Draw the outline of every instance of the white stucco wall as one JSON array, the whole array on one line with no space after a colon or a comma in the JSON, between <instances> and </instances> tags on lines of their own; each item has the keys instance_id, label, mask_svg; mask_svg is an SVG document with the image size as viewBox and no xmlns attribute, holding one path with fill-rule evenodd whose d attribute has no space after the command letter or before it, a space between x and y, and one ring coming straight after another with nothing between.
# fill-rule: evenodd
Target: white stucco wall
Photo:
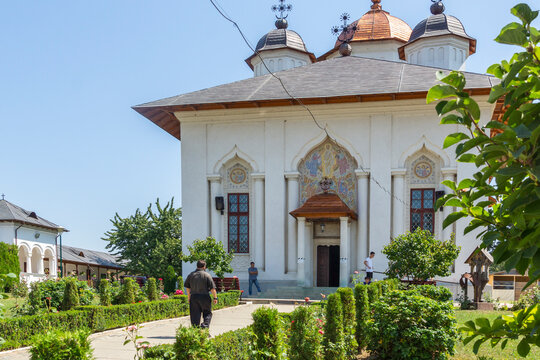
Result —
<instances>
[{"instance_id":1,"label":"white stucco wall","mask_svg":"<svg viewBox=\"0 0 540 360\"><path fill-rule=\"evenodd\" d=\"M469 41L463 38L451 35L420 39L410 44L405 47L405 53L406 59L409 63L414 64L437 67L448 69L465 71L466 65L466 61L469 55Z\"/></svg>"},{"instance_id":2,"label":"white stucco wall","mask_svg":"<svg viewBox=\"0 0 540 360\"><path fill-rule=\"evenodd\" d=\"M226 216L214 210L214 195L224 196L222 167L236 157L248 164L253 174L263 180L263 194L258 194L252 178L250 188L250 201L264 201L263 224L257 223L254 204L250 204L250 254L239 256L235 264L235 274L242 280L247 280L247 264L256 257L255 243L260 240L265 250L259 253L263 263L259 263L259 280L295 280L297 276L295 269L287 267L297 255L290 253L291 236L295 231L287 231L290 225L287 204L288 192L286 175L297 172L299 163L304 156L326 138L326 133L316 126L311 117L300 107L290 107L182 112L176 114L181 122L182 142L183 244L185 252L192 240L209 236L213 215L220 227L217 237L226 244ZM354 157L359 165L358 172L368 171L371 177L368 194L361 194L369 197L367 243L360 243L355 220L350 226L348 270L363 269L361 252L376 251L375 270L385 271L386 263L381 251L393 235L395 224L401 224L403 232L409 229L408 207L403 207L402 217L397 223L392 208L397 205L387 190L395 194L400 189L393 189L393 175L406 170L407 158L423 149L440 162L436 170L454 173L458 180L472 175L473 168L468 164L455 163L453 149L442 150L442 144L446 135L457 130L455 125L440 125L433 105L426 105L424 100L410 100L332 105L319 105L310 107L321 125L326 126L331 137ZM448 278L455 282L467 270L463 262L479 243L473 234L463 237L462 232L467 220L463 220L456 226L457 244L463 247L456 264L456 272ZM483 121L487 121L494 109L484 99L477 97L484 115ZM439 238L442 234L442 212L436 212L435 233ZM306 227L306 252L314 253L310 242L312 229L310 223ZM409 202L409 189L406 183L400 191L404 201ZM313 267L313 255L306 259L306 266ZM193 265L185 265L184 276L193 270ZM435 190L443 190L444 186L436 185ZM263 239L255 238L257 233L263 234ZM313 282L314 274L310 273L309 280Z\"/></svg>"},{"instance_id":3,"label":"white stucco wall","mask_svg":"<svg viewBox=\"0 0 540 360\"><path fill-rule=\"evenodd\" d=\"M395 40L380 40L378 41L373 41L351 42L352 51L351 56L356 56L383 60L396 61L401 62L398 51L399 47L405 43ZM337 50L327 57L329 59L341 56Z\"/></svg>"}]
</instances>

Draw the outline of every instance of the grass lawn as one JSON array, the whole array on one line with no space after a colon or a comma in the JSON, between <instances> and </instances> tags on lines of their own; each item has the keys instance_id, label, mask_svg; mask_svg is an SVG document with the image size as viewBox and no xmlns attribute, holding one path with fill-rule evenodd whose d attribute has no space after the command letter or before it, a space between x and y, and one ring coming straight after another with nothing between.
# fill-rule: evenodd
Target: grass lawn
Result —
<instances>
[{"instance_id":1,"label":"grass lawn","mask_svg":"<svg viewBox=\"0 0 540 360\"><path fill-rule=\"evenodd\" d=\"M474 341L465 346L460 341L456 348L456 353L452 359L467 360L475 360L482 356L488 359L507 360L518 359L522 359L517 352L517 346L520 341L509 341L504 351L499 346L492 348L487 342L482 345L477 357L473 352L472 349ZM506 314L511 314L511 312L495 311L462 311L458 310L456 312L458 323L458 327L461 327L466 321L473 320L480 317L485 317L491 321L501 315ZM531 347L531 351L526 359L540 359L540 347Z\"/></svg>"}]
</instances>

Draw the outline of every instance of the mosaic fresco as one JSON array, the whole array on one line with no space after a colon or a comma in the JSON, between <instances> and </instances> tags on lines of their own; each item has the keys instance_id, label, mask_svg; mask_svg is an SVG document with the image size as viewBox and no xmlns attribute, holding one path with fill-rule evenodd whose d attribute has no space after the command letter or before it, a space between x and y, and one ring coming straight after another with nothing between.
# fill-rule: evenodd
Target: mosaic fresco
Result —
<instances>
[{"instance_id":1,"label":"mosaic fresco","mask_svg":"<svg viewBox=\"0 0 540 360\"><path fill-rule=\"evenodd\" d=\"M301 205L312 196L321 193L319 183L323 177L329 177L333 182L330 191L338 194L343 201L352 209L356 211L357 207L356 200L356 189L357 183L355 173L357 166L356 162L347 151L328 139L322 144L310 152L299 164L300 182L300 201Z\"/></svg>"},{"instance_id":2,"label":"mosaic fresco","mask_svg":"<svg viewBox=\"0 0 540 360\"><path fill-rule=\"evenodd\" d=\"M410 179L409 180L410 184L436 184L436 167L434 162L430 159L424 155L422 155L414 161L413 161L410 167L409 174Z\"/></svg>"}]
</instances>

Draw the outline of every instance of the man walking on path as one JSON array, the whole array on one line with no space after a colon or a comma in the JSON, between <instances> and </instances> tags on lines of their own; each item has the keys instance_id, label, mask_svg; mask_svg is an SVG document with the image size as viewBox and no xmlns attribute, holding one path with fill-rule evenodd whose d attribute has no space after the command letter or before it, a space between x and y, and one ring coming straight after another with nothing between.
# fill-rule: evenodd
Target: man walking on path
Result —
<instances>
[{"instance_id":1,"label":"man walking on path","mask_svg":"<svg viewBox=\"0 0 540 360\"><path fill-rule=\"evenodd\" d=\"M375 252L370 252L369 258L368 256L364 262L365 267L366 265L366 278L372 279L373 277L373 270L374 272L373 266L373 262L372 260L375 255Z\"/></svg>"},{"instance_id":2,"label":"man walking on path","mask_svg":"<svg viewBox=\"0 0 540 360\"><path fill-rule=\"evenodd\" d=\"M256 287L258 292L262 292L257 279L258 275L258 270L255 266L255 262L251 262L250 264L251 266L252 267L248 268L249 278L249 294L251 297L252 293L252 286L254 283Z\"/></svg>"},{"instance_id":3,"label":"man walking on path","mask_svg":"<svg viewBox=\"0 0 540 360\"><path fill-rule=\"evenodd\" d=\"M214 282L210 274L206 273L206 262L200 259L197 263L197 269L193 272L189 274L185 281L184 285L188 299L190 311L190 319L193 327L209 328L212 316L212 299L209 294L211 291L213 299L213 303L217 305L217 294ZM203 316L203 322L201 325L201 312Z\"/></svg>"}]
</instances>

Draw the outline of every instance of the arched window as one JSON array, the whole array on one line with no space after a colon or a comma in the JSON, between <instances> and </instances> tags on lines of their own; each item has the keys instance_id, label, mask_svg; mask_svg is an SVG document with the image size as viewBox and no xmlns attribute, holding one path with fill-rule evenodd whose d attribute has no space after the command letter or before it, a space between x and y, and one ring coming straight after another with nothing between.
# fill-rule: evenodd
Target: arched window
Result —
<instances>
[{"instance_id":1,"label":"arched window","mask_svg":"<svg viewBox=\"0 0 540 360\"><path fill-rule=\"evenodd\" d=\"M248 166L238 159L233 159L225 168L223 176L224 180L223 184L224 188L227 214L226 218L227 222L226 226L227 234L228 250L238 254L249 254L250 230L250 173L251 171Z\"/></svg>"}]
</instances>

